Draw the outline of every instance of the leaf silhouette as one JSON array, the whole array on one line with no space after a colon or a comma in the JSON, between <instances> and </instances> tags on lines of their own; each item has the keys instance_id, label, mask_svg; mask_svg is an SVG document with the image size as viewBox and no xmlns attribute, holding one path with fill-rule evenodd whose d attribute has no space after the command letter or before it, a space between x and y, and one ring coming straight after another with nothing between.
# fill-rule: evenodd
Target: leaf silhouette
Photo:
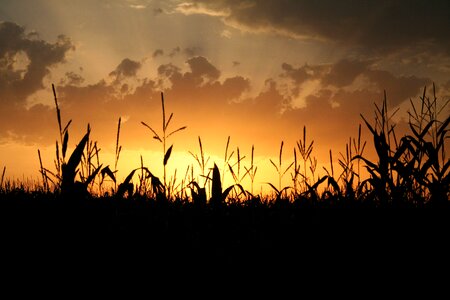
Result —
<instances>
[{"instance_id":1,"label":"leaf silhouette","mask_svg":"<svg viewBox=\"0 0 450 300\"><path fill-rule=\"evenodd\" d=\"M69 137L69 135L68 131L65 131L64 136L62 147L62 154L64 160L66 154Z\"/></svg>"},{"instance_id":2,"label":"leaf silhouette","mask_svg":"<svg viewBox=\"0 0 450 300\"><path fill-rule=\"evenodd\" d=\"M166 152L164 157L164 161L163 162L164 166L166 166L169 159L171 155L173 147L173 146L172 144Z\"/></svg>"},{"instance_id":3,"label":"leaf silhouette","mask_svg":"<svg viewBox=\"0 0 450 300\"><path fill-rule=\"evenodd\" d=\"M161 138L159 136L156 132L155 130L154 130L148 125L144 122L141 121L141 124L148 128L154 135L154 137L153 138L158 140L158 141L162 142Z\"/></svg>"},{"instance_id":4,"label":"leaf silhouette","mask_svg":"<svg viewBox=\"0 0 450 300\"><path fill-rule=\"evenodd\" d=\"M70 157L68 162L62 166L62 183L61 183L63 191L68 191L73 188L75 177L77 172L77 168L81 160L83 153L83 151L89 138L90 131L88 131L77 146Z\"/></svg>"},{"instance_id":5,"label":"leaf silhouette","mask_svg":"<svg viewBox=\"0 0 450 300\"><path fill-rule=\"evenodd\" d=\"M216 164L214 164L212 179L211 201L216 205L220 205L222 201L222 188L220 174L219 170Z\"/></svg>"},{"instance_id":6,"label":"leaf silhouette","mask_svg":"<svg viewBox=\"0 0 450 300\"><path fill-rule=\"evenodd\" d=\"M109 165L105 167L101 170L101 174L104 179L105 175L108 175L115 183L116 181L116 179L114 174L109 167Z\"/></svg>"},{"instance_id":7,"label":"leaf silhouette","mask_svg":"<svg viewBox=\"0 0 450 300\"><path fill-rule=\"evenodd\" d=\"M183 126L183 127L177 129L168 134L166 138L170 137L172 135L177 132L181 131L187 128L187 126Z\"/></svg>"},{"instance_id":8,"label":"leaf silhouette","mask_svg":"<svg viewBox=\"0 0 450 300\"><path fill-rule=\"evenodd\" d=\"M84 183L86 187L92 182L100 171L102 166L101 164L86 180Z\"/></svg>"},{"instance_id":9,"label":"leaf silhouette","mask_svg":"<svg viewBox=\"0 0 450 300\"><path fill-rule=\"evenodd\" d=\"M135 170L132 170L122 183L118 186L117 195L120 199L121 198L124 196L127 191L131 194L132 190L132 187L131 180L134 174L137 169L133 169ZM130 191L130 184L131 185L131 193Z\"/></svg>"}]
</instances>

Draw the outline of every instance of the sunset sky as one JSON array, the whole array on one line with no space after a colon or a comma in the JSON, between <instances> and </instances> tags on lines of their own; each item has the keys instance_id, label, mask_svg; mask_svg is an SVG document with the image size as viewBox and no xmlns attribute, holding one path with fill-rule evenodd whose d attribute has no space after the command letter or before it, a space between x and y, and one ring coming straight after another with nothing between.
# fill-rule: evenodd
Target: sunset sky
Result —
<instances>
[{"instance_id":1,"label":"sunset sky","mask_svg":"<svg viewBox=\"0 0 450 300\"><path fill-rule=\"evenodd\" d=\"M104 165L112 165L118 117L122 118L121 144L124 148L119 167L123 178L131 169L139 166L139 155L143 154L145 164L160 174L161 148L148 129L141 125L141 120L158 130L162 127L160 91L164 92L167 113L174 112L171 128L188 127L170 138L168 144L174 144L174 153L169 165L183 174L187 165L196 164L189 152L198 153L198 135L202 138L205 153L221 166L227 139L231 135L230 149L240 148L241 156L247 156L243 163L248 166L251 147L255 145L255 160L261 170L257 183L268 182L267 171L273 169L268 158L277 157L281 140L285 143L285 163L291 160L296 141L300 139L306 125L308 138L314 139L314 153L320 163L328 164L328 151L343 152L350 136L356 137L361 120L360 113L373 121L373 104L382 102L384 89L391 108L402 107L396 120L404 125L410 99L417 100L424 87L436 83L438 99L450 99L450 1L382 1L224 0L217 1L95 0L0 0L0 167L6 166L9 178L39 177L38 147L44 153L43 162L49 169L53 167L55 141L59 138L51 84L55 83L64 124L71 119L69 145L72 150L90 122L93 139L97 140L101 149L100 157ZM363 132L363 138L369 141L371 136Z\"/></svg>"}]
</instances>

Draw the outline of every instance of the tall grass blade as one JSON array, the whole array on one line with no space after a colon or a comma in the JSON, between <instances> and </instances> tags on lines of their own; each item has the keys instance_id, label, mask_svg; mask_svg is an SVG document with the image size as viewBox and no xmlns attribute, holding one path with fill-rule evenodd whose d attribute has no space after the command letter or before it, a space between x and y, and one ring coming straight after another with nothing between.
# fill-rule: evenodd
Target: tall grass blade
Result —
<instances>
[{"instance_id":1,"label":"tall grass blade","mask_svg":"<svg viewBox=\"0 0 450 300\"><path fill-rule=\"evenodd\" d=\"M332 177L334 177L334 171L333 162L332 151L330 148L329 154L330 158L330 162L331 170Z\"/></svg>"},{"instance_id":2,"label":"tall grass blade","mask_svg":"<svg viewBox=\"0 0 450 300\"><path fill-rule=\"evenodd\" d=\"M154 135L154 137L153 138L161 142L162 144L162 141L158 134L157 134L155 130L153 130L150 126L145 123L146 122L141 121L141 124L148 128Z\"/></svg>"},{"instance_id":3,"label":"tall grass blade","mask_svg":"<svg viewBox=\"0 0 450 300\"><path fill-rule=\"evenodd\" d=\"M173 134L186 129L187 127L188 126L185 126L181 127L175 130L168 134L166 138L170 137L172 134L173 136Z\"/></svg>"},{"instance_id":4,"label":"tall grass blade","mask_svg":"<svg viewBox=\"0 0 450 300\"><path fill-rule=\"evenodd\" d=\"M118 160L119 150L120 131L121 127L121 117L119 117L117 129L116 142L115 153L116 157L116 161ZM115 164L115 169L117 168L117 164Z\"/></svg>"},{"instance_id":5,"label":"tall grass blade","mask_svg":"<svg viewBox=\"0 0 450 300\"><path fill-rule=\"evenodd\" d=\"M69 127L72 122L72 120L69 120L69 121L66 125L63 130L63 133L67 132Z\"/></svg>"},{"instance_id":6,"label":"tall grass blade","mask_svg":"<svg viewBox=\"0 0 450 300\"><path fill-rule=\"evenodd\" d=\"M279 170L276 164L270 159L269 160L271 163L275 168L278 173L279 171Z\"/></svg>"},{"instance_id":7,"label":"tall grass blade","mask_svg":"<svg viewBox=\"0 0 450 300\"><path fill-rule=\"evenodd\" d=\"M279 164L281 168L282 162L282 154L284 143L284 141L281 142L281 143L279 155Z\"/></svg>"},{"instance_id":8,"label":"tall grass blade","mask_svg":"<svg viewBox=\"0 0 450 300\"><path fill-rule=\"evenodd\" d=\"M56 106L57 118L59 129L60 134L62 134L61 117L60 111L57 99L55 88L54 84L52 84L52 89L54 97L55 104Z\"/></svg>"},{"instance_id":9,"label":"tall grass blade","mask_svg":"<svg viewBox=\"0 0 450 300\"><path fill-rule=\"evenodd\" d=\"M172 120L173 114L174 113L171 113L167 122L164 127L164 131L165 130L167 129L169 125L171 120Z\"/></svg>"},{"instance_id":10,"label":"tall grass blade","mask_svg":"<svg viewBox=\"0 0 450 300\"><path fill-rule=\"evenodd\" d=\"M164 133L165 131L166 121L165 110L164 97L163 92L161 92L161 96L162 108L162 112L163 122L162 126Z\"/></svg>"},{"instance_id":11,"label":"tall grass blade","mask_svg":"<svg viewBox=\"0 0 450 300\"><path fill-rule=\"evenodd\" d=\"M38 154L40 166L40 174L41 172L44 188L46 190L48 190L48 184L46 180L45 169L44 169L41 156L40 149L38 149Z\"/></svg>"},{"instance_id":12,"label":"tall grass blade","mask_svg":"<svg viewBox=\"0 0 450 300\"><path fill-rule=\"evenodd\" d=\"M2 173L1 179L0 182L0 189L4 188L3 187L3 184L6 170L6 166L4 166Z\"/></svg>"}]
</instances>

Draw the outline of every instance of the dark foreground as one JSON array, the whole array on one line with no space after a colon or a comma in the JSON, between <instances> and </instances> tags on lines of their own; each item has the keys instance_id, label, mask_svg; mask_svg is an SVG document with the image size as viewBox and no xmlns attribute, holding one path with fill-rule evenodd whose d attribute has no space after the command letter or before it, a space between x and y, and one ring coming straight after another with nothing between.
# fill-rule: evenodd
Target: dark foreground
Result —
<instances>
[{"instance_id":1,"label":"dark foreground","mask_svg":"<svg viewBox=\"0 0 450 300\"><path fill-rule=\"evenodd\" d=\"M376 208L362 205L334 206L321 206L279 201L271 204L264 204L257 200L241 204L229 204L222 207L198 206L182 201L167 202L136 198L132 199L98 198L79 200L70 200L37 193L1 194L0 207L1 250L3 266L22 273L30 268L34 271L51 268L54 274L63 274L72 270L94 270L98 272L115 274L120 270L129 270L120 273L122 277L136 270L153 273L159 270L175 274L183 274L234 271L236 276L246 276L247 272L262 271L277 268L298 274L311 272L319 274L326 268L333 271L325 276L338 276L342 270L356 271L397 267L403 271L410 269L415 270L420 266L439 266L448 263L449 216L447 208ZM89 271L88 274L95 277L95 271Z\"/></svg>"}]
</instances>

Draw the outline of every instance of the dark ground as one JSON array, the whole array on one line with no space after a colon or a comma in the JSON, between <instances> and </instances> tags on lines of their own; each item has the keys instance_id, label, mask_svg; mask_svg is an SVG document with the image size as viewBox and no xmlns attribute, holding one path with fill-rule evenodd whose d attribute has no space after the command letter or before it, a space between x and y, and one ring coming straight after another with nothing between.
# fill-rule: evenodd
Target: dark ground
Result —
<instances>
[{"instance_id":1,"label":"dark ground","mask_svg":"<svg viewBox=\"0 0 450 300\"><path fill-rule=\"evenodd\" d=\"M229 205L221 208L199 207L182 202L159 202L143 199L129 199L99 198L80 200L69 200L37 193L25 194L0 195L0 223L2 272L14 272L18 276L26 274L41 276L41 270L48 270L57 277L78 272L92 278L108 276L131 278L137 274L163 274L171 278L197 278L193 274L212 274L233 272L233 276L245 279L249 276L276 277L286 273L312 277L341 278L344 271L358 277L373 271L384 272L385 276L405 276L416 274L418 269L447 268L449 253L449 208L377 208L361 206L342 206L320 207L281 202L271 205L267 205L256 202L243 205Z\"/></svg>"}]
</instances>

